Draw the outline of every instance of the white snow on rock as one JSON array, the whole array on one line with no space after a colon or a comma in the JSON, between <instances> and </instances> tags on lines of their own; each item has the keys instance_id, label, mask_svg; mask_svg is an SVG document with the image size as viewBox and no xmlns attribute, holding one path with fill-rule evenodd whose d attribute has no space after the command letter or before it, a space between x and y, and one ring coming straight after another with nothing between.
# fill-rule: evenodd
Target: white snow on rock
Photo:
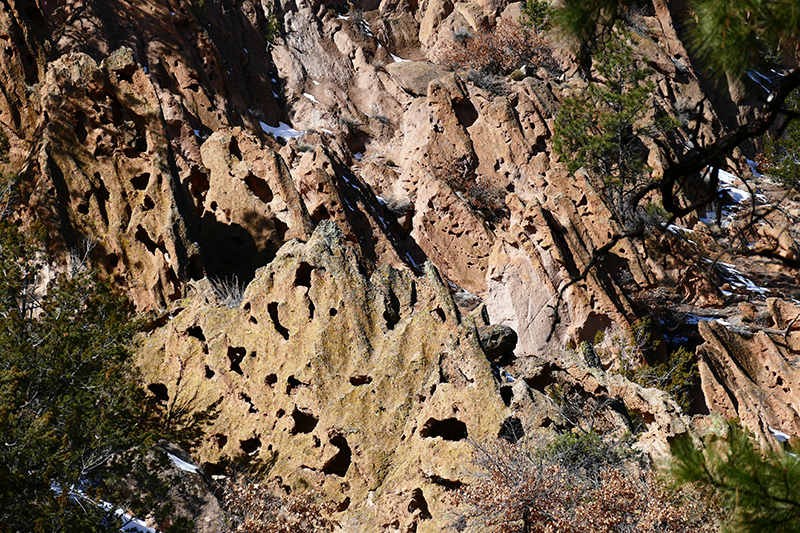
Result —
<instances>
[{"instance_id":1,"label":"white snow on rock","mask_svg":"<svg viewBox=\"0 0 800 533\"><path fill-rule=\"evenodd\" d=\"M199 473L199 467L181 459L175 455L167 452L169 458L178 469L188 472Z\"/></svg>"},{"instance_id":2,"label":"white snow on rock","mask_svg":"<svg viewBox=\"0 0 800 533\"><path fill-rule=\"evenodd\" d=\"M735 202L741 203L747 200L751 197L750 193L746 191L732 186L738 181L742 181L738 177L731 173L723 170L719 170L719 181L727 186L722 189L727 191Z\"/></svg>"},{"instance_id":3,"label":"white snow on rock","mask_svg":"<svg viewBox=\"0 0 800 533\"><path fill-rule=\"evenodd\" d=\"M319 104L321 103L312 95L308 93L303 93L304 98L305 97L314 103Z\"/></svg>"},{"instance_id":4,"label":"white snow on rock","mask_svg":"<svg viewBox=\"0 0 800 533\"><path fill-rule=\"evenodd\" d=\"M792 437L785 433L770 426L768 428L773 437L781 443L786 442Z\"/></svg>"},{"instance_id":5,"label":"white snow on rock","mask_svg":"<svg viewBox=\"0 0 800 533\"><path fill-rule=\"evenodd\" d=\"M286 139L295 138L302 136L304 132L296 130L287 124L280 122L278 127L272 127L262 121L259 121L260 126L264 132L277 138L282 137Z\"/></svg>"}]
</instances>

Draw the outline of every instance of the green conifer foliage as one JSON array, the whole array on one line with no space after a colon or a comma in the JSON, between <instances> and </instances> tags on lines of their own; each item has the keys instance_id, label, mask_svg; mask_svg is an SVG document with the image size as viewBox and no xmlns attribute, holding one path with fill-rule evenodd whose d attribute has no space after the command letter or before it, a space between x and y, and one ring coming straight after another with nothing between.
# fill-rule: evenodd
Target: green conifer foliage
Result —
<instances>
[{"instance_id":1,"label":"green conifer foliage","mask_svg":"<svg viewBox=\"0 0 800 533\"><path fill-rule=\"evenodd\" d=\"M610 40L593 63L598 75L596 81L591 82L585 95L565 99L556 119L554 135L554 149L566 162L567 169L574 173L582 167L587 171L594 187L623 224L630 222L636 213L640 199L638 194L650 180L650 168L646 165L647 150L642 142L642 138L655 136L674 125L668 117L658 118L653 101L654 84L646 79L651 71L639 65L633 54L633 48L626 42L628 35L623 31L617 31L617 38Z\"/></svg>"},{"instance_id":2,"label":"green conifer foliage","mask_svg":"<svg viewBox=\"0 0 800 533\"><path fill-rule=\"evenodd\" d=\"M767 140L765 151L767 167L766 172L777 177L786 185L796 188L800 188L800 124L796 121L791 121L778 137ZM800 90L796 90L786 99L786 107L796 113L800 113Z\"/></svg>"},{"instance_id":3,"label":"green conifer foliage","mask_svg":"<svg viewBox=\"0 0 800 533\"><path fill-rule=\"evenodd\" d=\"M147 435L137 424L143 416L144 396L136 384L129 346L139 324L133 318L131 306L95 275L87 272L69 276L63 275L51 283L43 296L41 289L42 260L36 248L11 224L0 220L0 393L0 532L31 531L117 531L121 522L96 504L101 499L115 500L101 473L108 465L108 460L122 451L147 442Z\"/></svg>"},{"instance_id":4,"label":"green conifer foliage","mask_svg":"<svg viewBox=\"0 0 800 533\"><path fill-rule=\"evenodd\" d=\"M705 450L696 447L688 435L675 441L672 450L674 460L669 469L679 485L693 483L714 493L727 511L729 531L747 533L800 533L800 489L800 450L796 445L791 451L766 449L759 449L750 434L737 423L731 421L725 438L708 438L705 443Z\"/></svg>"},{"instance_id":5,"label":"green conifer foliage","mask_svg":"<svg viewBox=\"0 0 800 533\"><path fill-rule=\"evenodd\" d=\"M741 75L747 70L782 58L795 56L800 39L800 11L796 0L694 0L691 4L693 15L691 21L691 39L694 50L717 72Z\"/></svg>"}]
</instances>

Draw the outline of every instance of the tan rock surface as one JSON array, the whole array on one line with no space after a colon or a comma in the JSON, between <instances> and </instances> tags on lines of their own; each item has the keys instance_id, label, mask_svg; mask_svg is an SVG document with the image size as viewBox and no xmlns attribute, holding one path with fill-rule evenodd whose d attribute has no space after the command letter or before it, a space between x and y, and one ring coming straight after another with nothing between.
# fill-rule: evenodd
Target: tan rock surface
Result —
<instances>
[{"instance_id":1,"label":"tan rock surface","mask_svg":"<svg viewBox=\"0 0 800 533\"><path fill-rule=\"evenodd\" d=\"M499 95L428 63L460 31L490 28L500 13L517 17L522 6L504 1L388 0L367 2L362 9L305 2L206 2L204 11L181 2L97 0L9 2L0 6L4 53L0 65L0 124L11 143L9 170L21 174L18 223L43 222L63 263L86 239L94 245L90 260L129 293L138 308L160 313L141 356L150 382L166 384L171 396L199 408L221 397L223 408L200 453L209 466L240 453L275 459L274 473L292 487L315 486L352 507L340 517L349 531L368 527L438 531L444 525L442 496L460 477L470 446L442 435L491 436L511 414L541 426L550 414L545 395L524 379L547 374L597 397L620 398L650 424L642 446L664 454L666 438L683 431L686 421L663 396L561 359L564 346L624 331L637 317L653 315L655 336L668 337L668 317L679 316L677 328L701 339L702 390L707 406L742 420L762 435L767 426L798 433L795 356L800 345L792 302L764 296L797 296L797 273L743 263L735 273L720 263L722 229L694 214L679 222L688 227L635 241L621 240L582 281L560 291L592 262L592 254L622 229L581 172L569 176L552 150L553 121L564 97L586 90L567 49L556 49L563 73L530 66L519 81L501 77ZM709 141L750 112L745 85L734 95L706 95L672 22L668 2L656 0L637 41L637 54L651 63L658 103L681 118L685 132L698 126L699 142ZM516 384L498 383L477 346L471 321L487 317L518 332ZM776 246L782 258L797 259L797 204L758 228L760 246ZM241 307L222 308L205 278L234 279L249 286ZM723 225L731 235L746 225L744 210L729 207ZM270 43L264 39L272 14L282 24ZM471 302L462 322L451 292ZM743 327L735 320L743 302L752 323ZM652 148L648 162L660 173L661 153ZM733 318L734 329L700 318ZM743 160L728 165L745 176Z\"/></svg>"},{"instance_id":2,"label":"tan rock surface","mask_svg":"<svg viewBox=\"0 0 800 533\"><path fill-rule=\"evenodd\" d=\"M294 240L283 246L270 266L260 270L236 309L216 307L198 292L170 322L147 338L140 355L148 382L162 383L175 403L201 409L221 397L221 413L197 455L208 466L245 453L274 463L269 476L279 476L291 489L318 488L337 501L350 500L346 523L360 524L361 531L378 530L378 521L398 519L395 500L417 499L429 509L399 519L417 522L420 531L436 531L444 525L446 487L436 479L459 480L459 459L470 452L467 437L480 440L498 432L506 410L499 395L488 362L479 347L474 326L461 325L447 292L436 288L442 284L434 270L421 279L385 266L367 279L336 225L323 221L306 245Z\"/></svg>"}]
</instances>

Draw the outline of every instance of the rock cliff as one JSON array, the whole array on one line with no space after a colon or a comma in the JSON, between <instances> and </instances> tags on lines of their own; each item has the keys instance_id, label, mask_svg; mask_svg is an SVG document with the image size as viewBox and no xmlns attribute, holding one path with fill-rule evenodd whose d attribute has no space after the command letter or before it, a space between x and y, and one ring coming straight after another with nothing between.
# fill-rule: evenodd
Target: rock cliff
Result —
<instances>
[{"instance_id":1,"label":"rock cliff","mask_svg":"<svg viewBox=\"0 0 800 533\"><path fill-rule=\"evenodd\" d=\"M555 116L564 98L586 89L569 50L553 42L553 63L485 84L438 64L448 45L520 17L522 4L505 0L341 2L241 0L71 0L8 0L0 5L0 124L11 145L6 171L19 173L19 203L13 215L20 225L48 229L47 245L65 264L89 243L91 263L119 284L152 320L139 354L147 385L184 409L202 409L220 399L220 413L196 455L210 472L240 455L259 457L290 490L317 487L339 504L338 521L349 531L439 531L446 523L445 493L465 482L462 466L470 454L469 440L500 435L504 421L517 416L534 429L553 417L543 388L550 383L567 384L595 397L620 399L647 424L641 447L662 455L671 436L689 430L691 422L665 394L640 387L570 356L565 347L621 333L643 315L654 319L653 335L673 348L682 343L697 350L701 377L696 410L739 417L767 443L770 427L799 435L797 303L786 299L799 280L797 273L749 259L733 265L718 261L738 229L746 226L749 206L769 213L754 239L777 244L786 257L797 257L794 227L800 214L796 197L784 200L781 211L766 210L782 196L737 153L726 165L736 175L753 180L761 197L729 175L744 204L723 209L717 221L691 214L682 224L640 240L622 239L596 262L593 254L622 229L585 176L569 174L552 148ZM679 37L666 1L655 0L636 20L635 52L651 66L656 100L702 138L712 139L750 113L746 90L709 94ZM513 364L502 372L481 344L481 327L502 324L517 333ZM611 347L602 353L605 369L615 364ZM213 287L227 287L233 296L223 302ZM652 149L650 164L659 172L660 155ZM584 281L566 285L593 264Z\"/></svg>"}]
</instances>

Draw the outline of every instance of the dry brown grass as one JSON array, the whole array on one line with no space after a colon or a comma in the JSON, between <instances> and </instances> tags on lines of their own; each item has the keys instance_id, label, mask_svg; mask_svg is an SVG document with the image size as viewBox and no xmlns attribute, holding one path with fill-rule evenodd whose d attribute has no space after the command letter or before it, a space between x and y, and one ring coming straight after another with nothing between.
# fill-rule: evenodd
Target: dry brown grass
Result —
<instances>
[{"instance_id":1,"label":"dry brown grass","mask_svg":"<svg viewBox=\"0 0 800 533\"><path fill-rule=\"evenodd\" d=\"M318 533L334 531L337 525L335 521L327 518L333 510L331 504L322 502L318 496L311 491L301 495L295 494L287 494L274 483L262 483L240 478L236 480L227 480L222 486L222 502L228 518L226 533Z\"/></svg>"},{"instance_id":2,"label":"dry brown grass","mask_svg":"<svg viewBox=\"0 0 800 533\"><path fill-rule=\"evenodd\" d=\"M718 531L718 509L705 500L672 492L661 485L652 472L638 465L627 468L606 467L597 481L586 478L581 472L566 465L548 461L533 448L498 440L477 448L474 464L480 469L474 482L460 489L454 497L454 503L466 510L453 529L499 533L605 533L618 532L665 533Z\"/></svg>"},{"instance_id":3,"label":"dry brown grass","mask_svg":"<svg viewBox=\"0 0 800 533\"><path fill-rule=\"evenodd\" d=\"M442 50L440 57L440 63L450 70L472 70L497 74L510 72L527 64L537 66L554 67L555 63L550 46L542 36L535 30L514 22L502 19L495 27L490 30L459 42L451 43Z\"/></svg>"}]
</instances>

